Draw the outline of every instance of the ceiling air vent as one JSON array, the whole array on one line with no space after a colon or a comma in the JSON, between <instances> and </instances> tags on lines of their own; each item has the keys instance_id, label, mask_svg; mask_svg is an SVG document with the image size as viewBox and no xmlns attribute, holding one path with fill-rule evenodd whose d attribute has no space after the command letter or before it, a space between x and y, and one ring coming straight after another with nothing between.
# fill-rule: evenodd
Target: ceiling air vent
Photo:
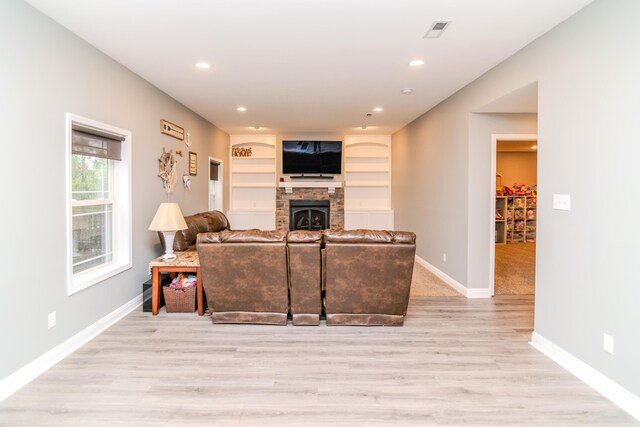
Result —
<instances>
[{"instance_id":1,"label":"ceiling air vent","mask_svg":"<svg viewBox=\"0 0 640 427\"><path fill-rule=\"evenodd\" d=\"M438 38L444 32L446 28L450 25L451 21L434 21L430 28L424 36L423 38Z\"/></svg>"}]
</instances>

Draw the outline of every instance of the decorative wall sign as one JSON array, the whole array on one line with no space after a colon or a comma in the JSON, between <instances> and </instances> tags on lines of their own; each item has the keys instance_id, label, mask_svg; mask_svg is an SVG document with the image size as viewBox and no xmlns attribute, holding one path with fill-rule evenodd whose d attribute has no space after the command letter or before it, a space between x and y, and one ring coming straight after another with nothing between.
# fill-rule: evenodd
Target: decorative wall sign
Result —
<instances>
[{"instance_id":1,"label":"decorative wall sign","mask_svg":"<svg viewBox=\"0 0 640 427\"><path fill-rule=\"evenodd\" d=\"M252 148L250 147L246 148L234 147L232 149L232 157L252 157Z\"/></svg>"},{"instance_id":2,"label":"decorative wall sign","mask_svg":"<svg viewBox=\"0 0 640 427\"><path fill-rule=\"evenodd\" d=\"M179 140L184 140L184 129L181 127L165 120L161 118L160 123L161 132Z\"/></svg>"},{"instance_id":3,"label":"decorative wall sign","mask_svg":"<svg viewBox=\"0 0 640 427\"><path fill-rule=\"evenodd\" d=\"M193 152L189 152L189 175L197 175L197 153Z\"/></svg>"}]
</instances>

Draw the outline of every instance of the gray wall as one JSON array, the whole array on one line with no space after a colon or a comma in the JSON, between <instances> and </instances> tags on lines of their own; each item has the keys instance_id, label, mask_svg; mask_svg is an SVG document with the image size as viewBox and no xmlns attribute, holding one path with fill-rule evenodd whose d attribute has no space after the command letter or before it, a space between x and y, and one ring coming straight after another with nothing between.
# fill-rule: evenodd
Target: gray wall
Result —
<instances>
[{"instance_id":1,"label":"gray wall","mask_svg":"<svg viewBox=\"0 0 640 427\"><path fill-rule=\"evenodd\" d=\"M160 180L157 176L159 156L163 147L183 149L186 157L179 159L180 172L187 167L188 150L198 152L198 175L192 178L192 192L186 193L180 185L172 199L180 204L185 215L208 209L208 155L213 156L228 161L228 135L23 2L12 0L3 0L0 4L0 94L0 123L4 163L0 170L4 189L1 221L4 226L1 262L4 294L0 298L0 344L0 380L140 294L142 282L147 279L147 262L160 254L157 236L147 228L158 206L165 198ZM65 112L70 112L132 131L133 268L76 294L67 297L66 269L65 166ZM191 148L159 132L159 120L164 118L190 130L194 142ZM47 330L47 314L57 311L57 327Z\"/></svg>"},{"instance_id":2,"label":"gray wall","mask_svg":"<svg viewBox=\"0 0 640 427\"><path fill-rule=\"evenodd\" d=\"M535 317L535 331L636 394L640 396L640 285L640 264L637 260L640 227L634 227L640 205L635 186L640 180L638 136L640 132L640 57L638 53L640 2L633 0L598 0L395 134L393 138L393 207L396 212L396 228L414 230L418 233L418 254L468 287L488 287L488 255L484 237L489 235L481 217L490 198L475 193L489 180L488 141L477 143L473 125L479 114L472 113L491 101L532 82L538 81L538 180L539 188ZM572 194L572 211L551 210L553 193ZM602 351L603 331L615 337L615 356ZM445 264L440 261L445 250L451 259Z\"/></svg>"},{"instance_id":3,"label":"gray wall","mask_svg":"<svg viewBox=\"0 0 640 427\"><path fill-rule=\"evenodd\" d=\"M464 284L469 288L488 288L490 284L490 267L491 261L489 249L495 243L490 237L490 229L495 227L495 176L490 168L492 149L492 134L535 134L537 130L537 116L533 114L489 114L483 113L469 115L468 136L469 161L468 170L468 207L467 280Z\"/></svg>"}]
</instances>

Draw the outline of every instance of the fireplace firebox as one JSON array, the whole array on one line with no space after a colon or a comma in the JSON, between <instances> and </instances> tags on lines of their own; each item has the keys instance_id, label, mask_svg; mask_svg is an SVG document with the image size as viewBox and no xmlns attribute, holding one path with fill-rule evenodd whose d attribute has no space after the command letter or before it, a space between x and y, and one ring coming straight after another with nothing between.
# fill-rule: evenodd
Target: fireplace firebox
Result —
<instances>
[{"instance_id":1,"label":"fireplace firebox","mask_svg":"<svg viewBox=\"0 0 640 427\"><path fill-rule=\"evenodd\" d=\"M326 200L290 200L289 205L290 221L289 219L290 230L305 230L318 231L330 228L330 201Z\"/></svg>"}]
</instances>

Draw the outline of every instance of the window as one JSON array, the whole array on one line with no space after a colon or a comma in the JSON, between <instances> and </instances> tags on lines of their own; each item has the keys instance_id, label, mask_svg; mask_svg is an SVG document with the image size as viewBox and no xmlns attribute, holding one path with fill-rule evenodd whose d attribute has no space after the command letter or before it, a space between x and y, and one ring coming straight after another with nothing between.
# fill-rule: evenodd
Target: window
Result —
<instances>
[{"instance_id":1,"label":"window","mask_svg":"<svg viewBox=\"0 0 640 427\"><path fill-rule=\"evenodd\" d=\"M67 129L69 153L68 187L70 192L69 202L69 294L77 292L131 267L130 145L132 133L115 127L67 113Z\"/></svg>"}]
</instances>

